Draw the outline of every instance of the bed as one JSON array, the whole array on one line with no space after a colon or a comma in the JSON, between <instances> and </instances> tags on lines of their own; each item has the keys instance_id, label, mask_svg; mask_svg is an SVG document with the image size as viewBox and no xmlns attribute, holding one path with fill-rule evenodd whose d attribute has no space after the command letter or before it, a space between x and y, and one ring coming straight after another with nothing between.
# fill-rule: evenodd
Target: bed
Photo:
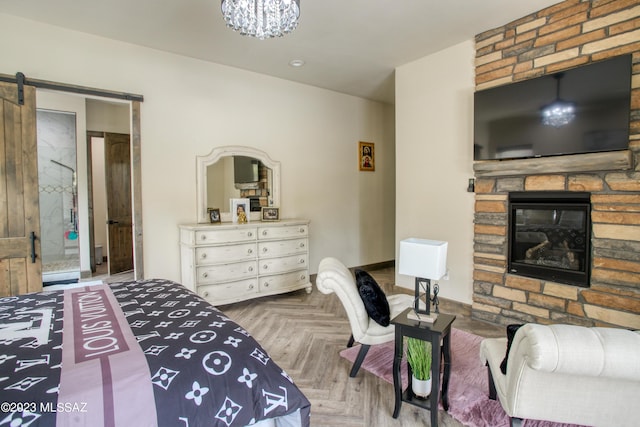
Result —
<instances>
[{"instance_id":1,"label":"bed","mask_svg":"<svg viewBox=\"0 0 640 427\"><path fill-rule=\"evenodd\" d=\"M309 426L310 403L290 378L247 331L204 300L175 282L158 279L87 286L0 299L0 425L43 426L247 426Z\"/></svg>"}]
</instances>

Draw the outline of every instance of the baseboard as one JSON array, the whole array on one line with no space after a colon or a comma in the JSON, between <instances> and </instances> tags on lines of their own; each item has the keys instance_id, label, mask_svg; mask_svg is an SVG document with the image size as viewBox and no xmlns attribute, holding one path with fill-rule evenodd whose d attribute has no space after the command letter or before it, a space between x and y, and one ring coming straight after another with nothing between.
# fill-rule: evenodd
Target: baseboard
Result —
<instances>
[{"instance_id":1,"label":"baseboard","mask_svg":"<svg viewBox=\"0 0 640 427\"><path fill-rule=\"evenodd\" d=\"M395 266L395 260L388 260L390 261L386 261L370 264L350 268L350 270L361 269L366 271L370 271L375 270L387 268L394 268Z\"/></svg>"},{"instance_id":2,"label":"baseboard","mask_svg":"<svg viewBox=\"0 0 640 427\"><path fill-rule=\"evenodd\" d=\"M353 273L357 269L361 269L366 271L370 271L387 268L395 268L395 260L386 261L359 266L351 267L348 269ZM317 273L315 273L310 275L310 283L315 284Z\"/></svg>"},{"instance_id":3,"label":"baseboard","mask_svg":"<svg viewBox=\"0 0 640 427\"><path fill-rule=\"evenodd\" d=\"M445 298L439 296L439 309L445 312L453 312L460 313L465 316L471 317L472 308L471 304L467 304ZM381 262L354 267L350 267L349 270L353 272L357 269L362 269L368 271L372 271L387 268L395 268L395 260ZM409 295L414 295L414 290L402 287L403 286L394 286L393 293L403 293ZM315 285L317 274L310 274L310 282Z\"/></svg>"},{"instance_id":4,"label":"baseboard","mask_svg":"<svg viewBox=\"0 0 640 427\"><path fill-rule=\"evenodd\" d=\"M453 312L460 313L465 316L471 317L471 313L472 307L471 305L452 300L439 296L439 308L441 312ZM413 296L415 292L414 289L410 289L400 286L394 286L393 293L401 293Z\"/></svg>"}]
</instances>

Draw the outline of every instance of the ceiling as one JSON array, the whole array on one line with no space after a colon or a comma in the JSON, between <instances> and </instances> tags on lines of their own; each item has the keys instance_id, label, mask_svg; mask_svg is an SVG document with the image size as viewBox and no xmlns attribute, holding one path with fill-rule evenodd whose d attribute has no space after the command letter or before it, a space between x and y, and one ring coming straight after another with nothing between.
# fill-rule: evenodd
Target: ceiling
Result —
<instances>
[{"instance_id":1,"label":"ceiling","mask_svg":"<svg viewBox=\"0 0 640 427\"><path fill-rule=\"evenodd\" d=\"M242 36L226 27L221 17L220 0L0 0L0 12L96 35L273 76L382 102L394 103L394 68L472 38L477 34L502 25L559 2L552 0L301 0L301 16L298 28L293 33L277 39L260 40ZM292 59L303 59L306 65L296 69L288 65Z\"/></svg>"}]
</instances>

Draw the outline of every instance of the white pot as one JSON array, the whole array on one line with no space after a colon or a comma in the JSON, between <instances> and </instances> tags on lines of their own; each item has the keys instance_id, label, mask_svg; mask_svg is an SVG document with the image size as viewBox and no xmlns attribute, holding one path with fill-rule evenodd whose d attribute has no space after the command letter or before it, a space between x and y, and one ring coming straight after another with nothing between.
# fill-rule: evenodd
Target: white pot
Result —
<instances>
[{"instance_id":1,"label":"white pot","mask_svg":"<svg viewBox=\"0 0 640 427\"><path fill-rule=\"evenodd\" d=\"M430 395L431 391L432 383L432 379L430 378L427 380L420 380L416 378L416 377L412 375L412 391L416 396L425 398Z\"/></svg>"}]
</instances>

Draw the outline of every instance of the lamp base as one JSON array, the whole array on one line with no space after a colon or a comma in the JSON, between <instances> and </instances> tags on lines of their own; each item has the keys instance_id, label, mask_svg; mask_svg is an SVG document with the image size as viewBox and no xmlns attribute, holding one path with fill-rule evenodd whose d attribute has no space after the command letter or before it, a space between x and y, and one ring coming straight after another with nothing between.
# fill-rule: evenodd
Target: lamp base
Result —
<instances>
[{"instance_id":1,"label":"lamp base","mask_svg":"<svg viewBox=\"0 0 640 427\"><path fill-rule=\"evenodd\" d=\"M429 323L433 323L435 322L437 318L437 314L435 313L425 314L421 314L417 313L414 311L409 311L407 314L407 318L411 320L415 320L421 322Z\"/></svg>"}]
</instances>

